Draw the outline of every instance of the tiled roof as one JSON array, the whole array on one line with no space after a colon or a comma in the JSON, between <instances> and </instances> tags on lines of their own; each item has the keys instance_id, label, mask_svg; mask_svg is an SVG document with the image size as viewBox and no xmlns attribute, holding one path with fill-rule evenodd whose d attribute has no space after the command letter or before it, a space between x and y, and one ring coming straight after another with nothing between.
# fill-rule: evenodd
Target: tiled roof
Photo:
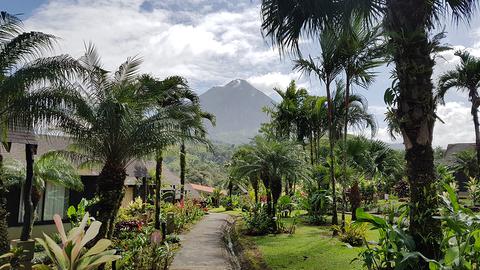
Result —
<instances>
[{"instance_id":1,"label":"tiled roof","mask_svg":"<svg viewBox=\"0 0 480 270\"><path fill-rule=\"evenodd\" d=\"M213 187L200 185L198 184L189 184L193 187L192 188L198 191L210 193L213 193L214 189Z\"/></svg>"}]
</instances>

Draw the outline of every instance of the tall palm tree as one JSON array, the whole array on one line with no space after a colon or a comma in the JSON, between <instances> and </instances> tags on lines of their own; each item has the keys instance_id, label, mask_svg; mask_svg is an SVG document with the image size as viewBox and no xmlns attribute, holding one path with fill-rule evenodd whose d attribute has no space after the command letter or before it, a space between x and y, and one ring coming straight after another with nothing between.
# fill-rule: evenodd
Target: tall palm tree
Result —
<instances>
[{"instance_id":1,"label":"tall palm tree","mask_svg":"<svg viewBox=\"0 0 480 270\"><path fill-rule=\"evenodd\" d=\"M431 81L434 63L431 55L433 47L428 35L449 12L456 21L470 19L477 4L477 0L378 0L370 1L330 0L326 1L306 0L299 1L263 0L261 8L263 21L262 28L266 37L270 37L273 43L278 45L283 51L290 50L300 53L299 42L302 36L318 37L332 21L344 25L354 12L364 16L367 23L381 21L385 29L399 83L397 119L402 119L400 126L406 149L406 154L408 178L411 185L411 204L409 229L414 238L417 250L431 258L436 258L440 255L439 240L441 236L440 221L434 218L437 209L438 199L436 195L435 176L433 157L432 141L435 118L435 105L433 95L433 85ZM427 264L421 264L420 269L428 269Z\"/></svg>"},{"instance_id":2,"label":"tall palm tree","mask_svg":"<svg viewBox=\"0 0 480 270\"><path fill-rule=\"evenodd\" d=\"M0 141L4 142L8 129L22 127L30 128L36 122L41 120L44 124L56 118L49 108L56 106L72 105L64 99L64 93L57 83L81 70L76 60L66 55L62 55L47 57L42 57L43 53L52 50L56 39L54 36L39 32L24 32L22 22L16 17L1 10L0 15L0 132L1 136ZM5 209L7 188L1 176L3 157L0 152L0 253L8 251L9 247L6 226L6 219L7 213ZM32 204L30 200L30 196L26 196L25 215L31 217ZM25 219L25 226L29 228L32 221L29 217ZM24 183L32 183L31 180Z\"/></svg>"},{"instance_id":3,"label":"tall palm tree","mask_svg":"<svg viewBox=\"0 0 480 270\"><path fill-rule=\"evenodd\" d=\"M243 170L241 169L248 165L252 166L255 161L253 158L253 154L254 148L250 145L246 145L241 147L234 153L232 157L232 161L229 165L230 173L231 176L238 179L247 178L254 192L254 198L255 204L258 204L259 202L258 196L260 183L260 176L258 171L254 170Z\"/></svg>"},{"instance_id":4,"label":"tall palm tree","mask_svg":"<svg viewBox=\"0 0 480 270\"><path fill-rule=\"evenodd\" d=\"M191 121L182 121L181 126L181 130L185 133L189 134L193 134L196 136L195 139L200 138L210 147L210 145L207 140L205 140L207 132L204 125L204 120L208 120L215 126L215 116L212 114L201 110L200 103L199 105L198 99L190 105L194 108L191 118L188 119ZM180 180L181 190L180 199L182 202L184 198L185 188L186 159L186 147L185 142L189 140L189 139L185 137L180 140Z\"/></svg>"},{"instance_id":5,"label":"tall palm tree","mask_svg":"<svg viewBox=\"0 0 480 270\"><path fill-rule=\"evenodd\" d=\"M461 58L461 63L453 70L449 71L439 77L439 85L437 93L439 99L443 104L445 94L452 88L456 88L461 91L467 91L469 99L471 103L471 113L473 120L475 135L476 148L477 166L480 167L480 131L478 113L478 108L480 105L480 98L478 90L480 86L480 59L471 55L468 51L456 51L455 55Z\"/></svg>"},{"instance_id":6,"label":"tall palm tree","mask_svg":"<svg viewBox=\"0 0 480 270\"><path fill-rule=\"evenodd\" d=\"M38 158L34 165L33 171L34 173L34 181L31 195L32 205L33 205L32 212L35 213L39 204L41 197L45 190L47 183L51 185L59 186L79 191L83 190L83 184L77 172L77 170L71 163L59 156L46 153ZM15 160L7 161L5 164L3 176L10 185L23 185L25 181L25 171L21 162ZM27 235L30 239L33 226L31 223L29 228L23 228L27 231L22 231L22 235Z\"/></svg>"},{"instance_id":7,"label":"tall palm tree","mask_svg":"<svg viewBox=\"0 0 480 270\"><path fill-rule=\"evenodd\" d=\"M178 106L184 106L186 101L187 102L196 106L199 101L197 94L189 88L188 83L184 78L177 76L172 76L162 80L157 79L149 75L142 75L140 80L144 88L144 92L140 98L151 104L147 107L147 111L154 110L160 108ZM161 210L160 206L161 200L161 181L163 157L163 151L170 145L167 144L163 145L158 145L154 154L156 163L155 172L155 183L156 187L155 198L155 228L160 230L160 216ZM204 137L197 137L194 139L205 142ZM193 110L191 113L196 114L198 110ZM196 115L191 115L192 119L196 117ZM171 146L173 142L169 142Z\"/></svg>"},{"instance_id":8,"label":"tall palm tree","mask_svg":"<svg viewBox=\"0 0 480 270\"><path fill-rule=\"evenodd\" d=\"M375 74L373 73L372 69L380 66L382 62L380 61L381 51L378 45L381 32L379 27L374 27L372 30L365 26L360 16L354 16L350 19L350 23L346 25L339 40L340 54L342 58L342 66L344 70L345 78L345 96L344 101L346 108L350 102L351 86L356 85L366 88L373 82ZM343 158L343 187L342 196L344 204L346 203L346 197L345 186L347 182L347 151L344 147ZM347 144L348 116L348 110L344 110L344 117L343 144ZM345 204L342 210L342 231L345 226Z\"/></svg>"},{"instance_id":9,"label":"tall palm tree","mask_svg":"<svg viewBox=\"0 0 480 270\"><path fill-rule=\"evenodd\" d=\"M334 109L332 101L331 89L331 85L334 81L336 77L341 71L341 63L337 46L336 46L339 36L333 25L329 25L321 34L320 42L321 52L320 58L316 61L311 57L308 59L303 59L297 60L294 68L300 70L309 74L313 73L326 85L328 121L329 145L329 157L331 166L329 171L331 180L333 201L332 202L332 224L337 225L338 221L336 191L335 169L334 148L335 145L333 117ZM264 29L269 29L265 24L267 21L264 17L264 25ZM266 4L264 0L263 4L264 8Z\"/></svg>"},{"instance_id":10,"label":"tall palm tree","mask_svg":"<svg viewBox=\"0 0 480 270\"><path fill-rule=\"evenodd\" d=\"M77 92L76 108L72 110L66 110L58 122L59 129L70 135L74 143L63 154L79 161L84 165L98 165L102 168L97 180L99 200L98 204L99 208L96 218L103 223L98 237L111 237L113 232L115 218L124 194L124 183L126 176L126 166L135 159L143 157L154 152L159 145L167 145L176 141L181 132L181 121L188 121L189 115L194 109L189 106L171 106L159 108L145 112L151 105L150 100L141 98L145 90L137 74L141 61L136 58L129 58L112 74L102 68L100 59L94 47L91 45L86 48L86 53L80 60L88 72L83 83L71 85Z\"/></svg>"}]
</instances>

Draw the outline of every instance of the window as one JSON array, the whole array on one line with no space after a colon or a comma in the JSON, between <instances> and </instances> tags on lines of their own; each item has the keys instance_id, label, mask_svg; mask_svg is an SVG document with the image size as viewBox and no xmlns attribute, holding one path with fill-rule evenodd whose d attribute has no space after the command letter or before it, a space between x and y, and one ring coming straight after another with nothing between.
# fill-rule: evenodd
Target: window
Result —
<instances>
[{"instance_id":1,"label":"window","mask_svg":"<svg viewBox=\"0 0 480 270\"><path fill-rule=\"evenodd\" d=\"M54 214L58 214L63 218L66 212L68 200L68 191L64 187L53 185L49 183L46 183L45 189L40 200L37 208L35 214L35 221L49 221L53 220ZM18 219L19 223L23 223L24 208L23 199L24 193L22 188L19 209L19 215Z\"/></svg>"}]
</instances>

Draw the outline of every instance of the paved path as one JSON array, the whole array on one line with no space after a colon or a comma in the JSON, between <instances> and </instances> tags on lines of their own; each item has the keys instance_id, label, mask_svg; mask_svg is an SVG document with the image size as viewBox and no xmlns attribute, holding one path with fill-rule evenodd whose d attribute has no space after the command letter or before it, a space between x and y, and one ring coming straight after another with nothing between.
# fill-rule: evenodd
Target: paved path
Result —
<instances>
[{"instance_id":1,"label":"paved path","mask_svg":"<svg viewBox=\"0 0 480 270\"><path fill-rule=\"evenodd\" d=\"M177 253L169 269L172 270L228 270L232 269L228 257L228 252L222 239L223 233L222 227L226 222L229 216L228 214L215 213L211 213L194 226L188 233L181 238L182 247Z\"/></svg>"}]
</instances>

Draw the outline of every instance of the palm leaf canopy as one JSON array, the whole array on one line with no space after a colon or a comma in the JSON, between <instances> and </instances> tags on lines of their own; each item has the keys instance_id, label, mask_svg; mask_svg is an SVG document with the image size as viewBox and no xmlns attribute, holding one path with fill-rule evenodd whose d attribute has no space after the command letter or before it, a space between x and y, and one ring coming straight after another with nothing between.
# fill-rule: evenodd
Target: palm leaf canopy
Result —
<instances>
[{"instance_id":1,"label":"palm leaf canopy","mask_svg":"<svg viewBox=\"0 0 480 270\"><path fill-rule=\"evenodd\" d=\"M21 21L16 17L5 12L0 12L0 133L5 134L8 127L23 126L30 127L39 121L49 122L57 118L49 108L59 106L65 107L74 105L68 101L68 94L61 85L65 80L76 77L83 70L78 61L67 55L62 55L43 57L42 55L48 52L52 52L56 40L54 36L40 32L24 32Z\"/></svg>"},{"instance_id":2,"label":"palm leaf canopy","mask_svg":"<svg viewBox=\"0 0 480 270\"><path fill-rule=\"evenodd\" d=\"M439 81L439 86L437 90L436 97L439 102L444 103L444 98L446 94L451 88L455 88L460 91L467 91L469 96L471 100L477 98L478 96L477 90L480 86L480 59L471 55L471 54L466 51L458 51L454 54L459 57L461 61L454 70L448 71L444 74L440 76Z\"/></svg>"},{"instance_id":3,"label":"palm leaf canopy","mask_svg":"<svg viewBox=\"0 0 480 270\"><path fill-rule=\"evenodd\" d=\"M346 24L354 14L363 18L365 22L370 24L374 22L379 21L386 15L387 7L390 1L382 0L324 0L320 1L316 0L262 0L261 8L262 26L263 35L271 40L272 44L276 45L283 51L289 51L300 54L299 44L301 40L305 38L311 38L315 39L331 24L342 26ZM426 28L433 28L437 22L449 15L451 15L454 21L464 20L469 21L476 8L477 0L417 0L423 2L424 9L416 10L419 14L418 19L423 21ZM408 6L408 1L404 3Z\"/></svg>"},{"instance_id":4,"label":"palm leaf canopy","mask_svg":"<svg viewBox=\"0 0 480 270\"><path fill-rule=\"evenodd\" d=\"M158 148L178 142L182 138L201 140L192 132L182 130L183 125L196 121L198 107L191 104L168 104L164 106L152 106L150 100L145 100L141 97L153 99L143 82L146 77L138 77L138 71L140 60L136 58L129 58L113 73L103 69L97 52L93 45L89 45L84 56L79 60L88 72L84 77L82 82L69 85L76 94L75 99L76 106L74 110L67 110L56 112L63 115L58 122L59 130L70 135L75 143L64 154L82 163L96 164L104 164L108 161L121 166L126 167L130 161L136 158L141 158Z\"/></svg>"}]
</instances>

